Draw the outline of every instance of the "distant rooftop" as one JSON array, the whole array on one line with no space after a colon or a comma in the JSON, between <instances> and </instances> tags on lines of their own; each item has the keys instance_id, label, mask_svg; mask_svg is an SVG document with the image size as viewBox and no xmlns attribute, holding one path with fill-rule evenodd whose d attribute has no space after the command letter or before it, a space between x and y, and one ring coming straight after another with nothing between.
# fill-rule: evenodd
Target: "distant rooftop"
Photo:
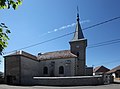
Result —
<instances>
[{"instance_id":1,"label":"distant rooftop","mask_svg":"<svg viewBox=\"0 0 120 89\"><path fill-rule=\"evenodd\" d=\"M108 73L113 73L119 70L120 70L120 65L116 67L107 72Z\"/></svg>"},{"instance_id":2,"label":"distant rooftop","mask_svg":"<svg viewBox=\"0 0 120 89\"><path fill-rule=\"evenodd\" d=\"M100 72L105 72L109 71L109 69L103 66L99 66L95 68L94 67L93 73Z\"/></svg>"}]
</instances>

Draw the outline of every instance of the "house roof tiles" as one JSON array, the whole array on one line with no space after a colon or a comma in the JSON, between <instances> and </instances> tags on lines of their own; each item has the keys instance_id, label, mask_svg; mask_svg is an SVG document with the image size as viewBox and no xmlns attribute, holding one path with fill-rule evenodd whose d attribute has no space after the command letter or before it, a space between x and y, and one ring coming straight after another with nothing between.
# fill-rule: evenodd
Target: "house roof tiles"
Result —
<instances>
[{"instance_id":1,"label":"house roof tiles","mask_svg":"<svg viewBox=\"0 0 120 89\"><path fill-rule=\"evenodd\" d=\"M38 55L38 60L42 60L55 59L61 59L70 58L74 58L78 57L69 51L71 50L62 50L60 51L49 52L42 54Z\"/></svg>"},{"instance_id":2,"label":"house roof tiles","mask_svg":"<svg viewBox=\"0 0 120 89\"><path fill-rule=\"evenodd\" d=\"M109 69L103 66L99 66L95 68L94 68L93 72L95 73L96 72L105 72L109 71Z\"/></svg>"},{"instance_id":3,"label":"house roof tiles","mask_svg":"<svg viewBox=\"0 0 120 89\"><path fill-rule=\"evenodd\" d=\"M120 65L116 67L107 72L108 74L116 72L118 70L120 70Z\"/></svg>"}]
</instances>

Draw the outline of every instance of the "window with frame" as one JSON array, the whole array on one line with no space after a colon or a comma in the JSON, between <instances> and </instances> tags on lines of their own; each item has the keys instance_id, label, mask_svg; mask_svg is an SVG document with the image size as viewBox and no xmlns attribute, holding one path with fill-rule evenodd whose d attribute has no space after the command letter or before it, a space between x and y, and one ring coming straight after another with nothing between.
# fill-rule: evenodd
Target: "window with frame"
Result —
<instances>
[{"instance_id":1,"label":"window with frame","mask_svg":"<svg viewBox=\"0 0 120 89\"><path fill-rule=\"evenodd\" d=\"M64 74L64 68L65 67L61 66L59 68L59 74Z\"/></svg>"},{"instance_id":2,"label":"window with frame","mask_svg":"<svg viewBox=\"0 0 120 89\"><path fill-rule=\"evenodd\" d=\"M48 74L48 67L44 67L43 70L43 74Z\"/></svg>"}]
</instances>

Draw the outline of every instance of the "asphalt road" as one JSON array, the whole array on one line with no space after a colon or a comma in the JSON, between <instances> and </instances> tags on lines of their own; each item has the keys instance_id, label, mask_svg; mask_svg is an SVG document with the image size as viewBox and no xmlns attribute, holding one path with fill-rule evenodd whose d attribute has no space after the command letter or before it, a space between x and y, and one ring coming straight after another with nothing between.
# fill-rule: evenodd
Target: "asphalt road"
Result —
<instances>
[{"instance_id":1,"label":"asphalt road","mask_svg":"<svg viewBox=\"0 0 120 89\"><path fill-rule=\"evenodd\" d=\"M12 86L8 85L0 84L0 89L120 89L120 84L112 84L106 85L92 86L68 86L64 87L52 86Z\"/></svg>"}]
</instances>

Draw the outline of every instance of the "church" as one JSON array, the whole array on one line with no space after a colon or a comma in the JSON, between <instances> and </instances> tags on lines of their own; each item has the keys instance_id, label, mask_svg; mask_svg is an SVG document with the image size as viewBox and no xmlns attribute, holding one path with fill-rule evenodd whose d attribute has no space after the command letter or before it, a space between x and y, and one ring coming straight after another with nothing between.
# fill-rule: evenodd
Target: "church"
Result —
<instances>
[{"instance_id":1,"label":"church","mask_svg":"<svg viewBox=\"0 0 120 89\"><path fill-rule=\"evenodd\" d=\"M69 42L70 46L70 50L62 50L50 52L44 53L45 54L38 53L38 55L36 56L26 52L22 51L21 50L9 55L5 56L5 79L6 83L11 84L29 84L33 82L33 77L37 76L40 77L58 77L83 76L91 76L93 73L93 68L91 67L87 67L86 64L86 55L87 39L85 39L80 25L79 18L79 13L77 13L76 26L74 35L72 40L70 41Z\"/></svg>"}]
</instances>

